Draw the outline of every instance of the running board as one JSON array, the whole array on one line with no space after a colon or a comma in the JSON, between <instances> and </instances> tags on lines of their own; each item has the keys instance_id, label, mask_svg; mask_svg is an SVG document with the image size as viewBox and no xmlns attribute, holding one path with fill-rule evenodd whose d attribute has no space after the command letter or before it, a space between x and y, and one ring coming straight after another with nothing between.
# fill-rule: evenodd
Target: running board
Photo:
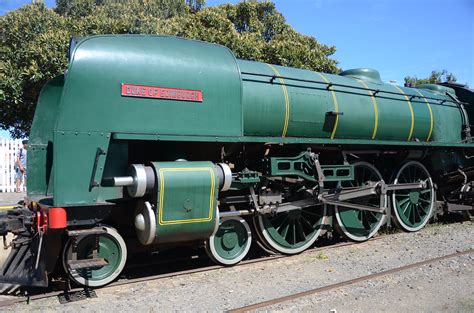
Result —
<instances>
[{"instance_id":1,"label":"running board","mask_svg":"<svg viewBox=\"0 0 474 313\"><path fill-rule=\"evenodd\" d=\"M107 232L105 228L103 227L94 227L94 228L75 230L67 230L67 235L71 237L76 237L88 235L96 235L103 234Z\"/></svg>"}]
</instances>

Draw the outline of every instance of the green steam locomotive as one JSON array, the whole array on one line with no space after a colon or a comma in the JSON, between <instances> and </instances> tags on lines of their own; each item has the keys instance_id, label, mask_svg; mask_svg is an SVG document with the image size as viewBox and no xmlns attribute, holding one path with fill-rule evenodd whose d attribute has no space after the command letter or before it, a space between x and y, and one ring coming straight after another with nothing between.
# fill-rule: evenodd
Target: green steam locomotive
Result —
<instances>
[{"instance_id":1,"label":"green steam locomotive","mask_svg":"<svg viewBox=\"0 0 474 313\"><path fill-rule=\"evenodd\" d=\"M267 251L285 254L300 253L314 244L318 237L336 231L351 240L364 241L372 237L384 225L393 223L407 232L417 231L424 227L436 211L472 210L472 180L474 173L474 152L469 120L473 118L473 92L463 86L424 85L411 89L383 83L377 71L369 69L353 69L334 75L237 59L229 49L219 45L173 37L142 35L104 35L71 41L68 71L46 83L39 98L30 135L28 194L25 207L3 212L0 218L0 234L13 233L12 252L2 268L0 282L32 286L48 286L48 276L61 268L75 284L94 287L103 286L120 276L129 255L145 251L156 251L182 245L203 245L211 259L220 264L233 265L245 258L253 241Z\"/></svg>"}]
</instances>

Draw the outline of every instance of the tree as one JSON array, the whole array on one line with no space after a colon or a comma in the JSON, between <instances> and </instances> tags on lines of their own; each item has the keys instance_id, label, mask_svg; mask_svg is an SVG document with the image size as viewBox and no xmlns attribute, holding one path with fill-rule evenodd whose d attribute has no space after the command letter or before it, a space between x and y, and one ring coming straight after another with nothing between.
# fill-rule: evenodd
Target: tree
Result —
<instances>
[{"instance_id":1,"label":"tree","mask_svg":"<svg viewBox=\"0 0 474 313\"><path fill-rule=\"evenodd\" d=\"M4 95L0 101L0 124L1 128L10 130L13 137L22 137L28 133L34 113L38 95L44 83L64 70L67 64L65 56L67 50L69 34L67 30L70 26L70 21L59 16L53 11L47 8L42 4L32 4L7 14L0 18L0 93Z\"/></svg>"},{"instance_id":2,"label":"tree","mask_svg":"<svg viewBox=\"0 0 474 313\"><path fill-rule=\"evenodd\" d=\"M56 9L49 9L41 3L28 5L0 17L0 104L2 108L0 115L0 128L10 129L13 137L21 137L28 135L35 109L37 98L42 87L48 80L64 72L67 67L67 50L70 36L86 36L98 34L144 33L174 35L226 45L240 58L248 59L332 73L338 72L337 61L331 58L335 51L335 47L320 44L315 38L298 33L289 25L271 2L245 1L235 5L229 4L204 8L205 0L57 0Z\"/></svg>"},{"instance_id":3,"label":"tree","mask_svg":"<svg viewBox=\"0 0 474 313\"><path fill-rule=\"evenodd\" d=\"M132 12L130 9L134 9L134 12L142 13L146 12L146 14L153 17L168 18L182 14L188 10L197 11L205 4L205 0L56 0L56 8L54 9L59 15L80 18L95 15L94 11L104 9L107 11L111 12L115 11L116 15L123 16Z\"/></svg>"},{"instance_id":4,"label":"tree","mask_svg":"<svg viewBox=\"0 0 474 313\"><path fill-rule=\"evenodd\" d=\"M420 79L415 76L411 77L412 76L407 76L404 78L405 84L405 86L410 86L412 87L423 84L434 84L444 82L456 82L456 77L451 73L446 70L435 70L430 73L432 74L426 78L420 78Z\"/></svg>"}]
</instances>

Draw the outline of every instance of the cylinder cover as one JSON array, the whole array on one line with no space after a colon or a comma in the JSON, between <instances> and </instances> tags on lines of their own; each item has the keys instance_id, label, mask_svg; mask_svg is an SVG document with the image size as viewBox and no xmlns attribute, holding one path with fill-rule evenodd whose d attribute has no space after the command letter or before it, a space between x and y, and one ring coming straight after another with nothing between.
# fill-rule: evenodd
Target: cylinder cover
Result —
<instances>
[{"instance_id":1,"label":"cylinder cover","mask_svg":"<svg viewBox=\"0 0 474 313\"><path fill-rule=\"evenodd\" d=\"M188 241L208 238L214 231L216 224L217 197L218 193L219 181L215 165L211 162L198 162L181 161L177 162L155 162L151 163L156 176L156 200L153 204L146 202L139 205L136 210L134 223L139 240L143 244Z\"/></svg>"}]
</instances>

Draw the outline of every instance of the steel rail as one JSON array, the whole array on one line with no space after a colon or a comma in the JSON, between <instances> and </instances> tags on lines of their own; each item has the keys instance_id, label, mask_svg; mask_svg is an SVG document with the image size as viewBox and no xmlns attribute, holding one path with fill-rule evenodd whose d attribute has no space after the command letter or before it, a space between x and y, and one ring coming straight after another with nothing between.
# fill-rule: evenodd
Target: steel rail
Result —
<instances>
[{"instance_id":1,"label":"steel rail","mask_svg":"<svg viewBox=\"0 0 474 313\"><path fill-rule=\"evenodd\" d=\"M289 295L274 299L253 304L229 310L228 313L241 313L259 309L301 298L332 290L337 289L358 283L381 277L416 268L433 263L456 257L469 254L474 253L474 248L462 251L418 262L387 270L352 279L329 285Z\"/></svg>"}]
</instances>

